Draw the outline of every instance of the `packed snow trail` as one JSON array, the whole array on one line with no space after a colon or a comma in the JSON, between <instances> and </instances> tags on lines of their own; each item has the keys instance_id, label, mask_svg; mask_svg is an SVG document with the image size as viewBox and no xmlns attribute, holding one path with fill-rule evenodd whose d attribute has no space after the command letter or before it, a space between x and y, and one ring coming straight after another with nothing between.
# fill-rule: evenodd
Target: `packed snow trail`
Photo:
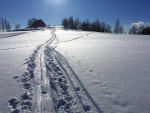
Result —
<instances>
[{"instance_id":1,"label":"packed snow trail","mask_svg":"<svg viewBox=\"0 0 150 113\"><path fill-rule=\"evenodd\" d=\"M45 58L44 53L45 47L49 44L53 42L55 38L55 33L54 35L55 30L55 28L52 32L52 37L45 43L40 47L39 54L37 58L37 61L40 62L36 64L38 64L37 67L37 73L36 80L38 84L37 87L35 91L37 95L36 98L37 104L36 108L37 108L35 111L35 113L43 113L54 112L53 108L54 108L52 103L53 103L51 98L49 84L49 77L48 79L46 69L44 58Z\"/></svg>"},{"instance_id":2,"label":"packed snow trail","mask_svg":"<svg viewBox=\"0 0 150 113\"><path fill-rule=\"evenodd\" d=\"M21 81L23 88L25 91L23 95L20 100L15 98L12 98L8 103L12 110L12 113L20 113L21 111L31 113L87 113L85 112L92 113L103 113L94 101L91 96L86 89L67 61L61 54L54 50L57 46L59 42L59 40L56 35L55 33L55 29L54 28L51 32L52 36L48 41L37 48L27 63L28 65L27 70L20 81Z\"/></svg>"}]
</instances>

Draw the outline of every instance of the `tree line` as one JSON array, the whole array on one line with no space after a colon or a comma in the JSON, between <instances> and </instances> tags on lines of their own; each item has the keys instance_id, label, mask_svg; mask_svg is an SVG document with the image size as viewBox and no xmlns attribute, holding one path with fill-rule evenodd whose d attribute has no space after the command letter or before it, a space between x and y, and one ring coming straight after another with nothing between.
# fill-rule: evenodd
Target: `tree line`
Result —
<instances>
[{"instance_id":1,"label":"tree line","mask_svg":"<svg viewBox=\"0 0 150 113\"><path fill-rule=\"evenodd\" d=\"M37 20L34 16L33 18L29 18L27 21L27 28L31 28L32 24ZM16 24L15 26L15 30L20 30L21 25L20 24Z\"/></svg>"},{"instance_id":2,"label":"tree line","mask_svg":"<svg viewBox=\"0 0 150 113\"><path fill-rule=\"evenodd\" d=\"M1 18L0 21L0 31L4 31L2 32L6 31L10 31L11 30L11 26L8 20L9 19L3 18Z\"/></svg>"},{"instance_id":3,"label":"tree line","mask_svg":"<svg viewBox=\"0 0 150 113\"><path fill-rule=\"evenodd\" d=\"M150 35L150 27L148 25L146 28L142 29L143 30L139 33L145 35Z\"/></svg>"},{"instance_id":4,"label":"tree line","mask_svg":"<svg viewBox=\"0 0 150 113\"><path fill-rule=\"evenodd\" d=\"M9 20L5 18L1 18L0 21L0 31L6 32L4 31L9 32L11 30L11 26ZM29 18L27 22L27 27L29 27L30 28L33 23L37 20L34 16L33 18ZM16 24L15 27L16 32L17 31L21 29L21 25L20 24Z\"/></svg>"},{"instance_id":5,"label":"tree line","mask_svg":"<svg viewBox=\"0 0 150 113\"><path fill-rule=\"evenodd\" d=\"M90 22L87 18L85 21L81 22L79 18L74 19L72 15L71 17L67 18L65 18L62 20L62 24L65 29L73 29L77 30L90 31L103 32L108 33L112 33L112 32L116 33L120 34L118 33L123 33L123 28L120 23L119 19L117 19L114 29L113 31L111 27L111 26L106 24L105 22L100 22L99 19L97 19L93 22Z\"/></svg>"},{"instance_id":6,"label":"tree line","mask_svg":"<svg viewBox=\"0 0 150 113\"><path fill-rule=\"evenodd\" d=\"M0 31L7 32L11 31L11 25L8 19L6 18L1 18L0 21ZM16 30L20 30L20 24L16 24L15 29Z\"/></svg>"},{"instance_id":7,"label":"tree line","mask_svg":"<svg viewBox=\"0 0 150 113\"><path fill-rule=\"evenodd\" d=\"M115 33L120 34L124 33L123 27L121 26L119 18L117 19L113 30L112 31L112 27L104 22L100 22L99 18L98 20L97 18L95 21L91 22L87 19L86 20L81 22L79 18L73 18L73 16L68 17L70 18L65 18L62 20L62 24L65 29L79 30L88 31L92 31L99 32L110 33L114 32ZM137 27L136 24L134 25L132 25L131 28L128 33L131 34L139 34L150 35L150 26L145 26L147 27L143 26ZM4 31L3 32L7 31L7 32L11 30L11 26L9 20L5 18L1 18L0 21L0 31ZM33 23L37 20L34 16L33 18L29 18L27 22L27 28L30 28ZM20 24L16 24L15 26L15 30L20 30L21 26Z\"/></svg>"}]
</instances>

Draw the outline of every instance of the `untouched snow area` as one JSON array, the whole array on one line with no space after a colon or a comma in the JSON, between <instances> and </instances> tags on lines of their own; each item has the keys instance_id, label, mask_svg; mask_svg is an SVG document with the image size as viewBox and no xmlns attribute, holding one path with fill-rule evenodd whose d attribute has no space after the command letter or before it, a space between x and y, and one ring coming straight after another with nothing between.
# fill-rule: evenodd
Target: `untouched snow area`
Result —
<instances>
[{"instance_id":1,"label":"untouched snow area","mask_svg":"<svg viewBox=\"0 0 150 113\"><path fill-rule=\"evenodd\" d=\"M150 60L149 56L150 56L150 36L126 35L105 34L99 33L93 33L77 40L64 43L60 43L57 50L65 56L72 67L94 100L98 105L101 110L105 113L150 113L150 95L149 97L150 91ZM68 37L72 37L71 33L67 31L57 31L56 33L60 40L68 40Z\"/></svg>"},{"instance_id":2,"label":"untouched snow area","mask_svg":"<svg viewBox=\"0 0 150 113\"><path fill-rule=\"evenodd\" d=\"M150 52L150 40L149 36L131 35L120 35L78 31L69 31L53 29L53 30L22 32L4 33L0 33L0 78L1 76L0 83L1 86L0 91L0 113L73 113L148 113L150 112L149 104L150 106L150 75L150 58L149 60Z\"/></svg>"}]
</instances>

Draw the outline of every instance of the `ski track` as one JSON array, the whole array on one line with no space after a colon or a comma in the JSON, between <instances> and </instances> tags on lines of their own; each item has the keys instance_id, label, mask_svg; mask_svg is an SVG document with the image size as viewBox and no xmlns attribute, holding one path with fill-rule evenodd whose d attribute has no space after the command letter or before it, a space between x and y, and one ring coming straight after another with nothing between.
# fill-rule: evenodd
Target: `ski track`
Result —
<instances>
[{"instance_id":1,"label":"ski track","mask_svg":"<svg viewBox=\"0 0 150 113\"><path fill-rule=\"evenodd\" d=\"M29 45L31 46L26 46L18 47L8 48L0 49L1 50L5 50L3 51L9 50L13 50L17 49L26 48L33 46L38 46L36 45Z\"/></svg>"},{"instance_id":2,"label":"ski track","mask_svg":"<svg viewBox=\"0 0 150 113\"><path fill-rule=\"evenodd\" d=\"M30 57L26 63L27 64L27 68L25 73L24 73L22 77L14 77L14 79L18 79L18 82L20 82L24 91L24 93L19 98L15 97L11 98L8 102L8 105L11 109L11 113L87 113L102 113L101 109L99 108L86 89L79 78L73 70L65 58L61 54L54 50L58 45L58 43L63 43L61 42L60 42L55 33L55 29L53 29L51 33L52 37L46 42L37 48L34 52ZM72 41L80 38L84 36L81 36L64 42ZM88 33L86 36L90 34L92 33Z\"/></svg>"},{"instance_id":3,"label":"ski track","mask_svg":"<svg viewBox=\"0 0 150 113\"><path fill-rule=\"evenodd\" d=\"M2 35L0 35L0 39L13 37L14 36L21 35L26 33L28 32L23 32L19 33L13 33Z\"/></svg>"},{"instance_id":4,"label":"ski track","mask_svg":"<svg viewBox=\"0 0 150 113\"><path fill-rule=\"evenodd\" d=\"M77 37L70 40L62 41L61 41L57 43L61 43L70 42L76 40L80 38L83 38L85 36L79 36L81 37ZM91 33L86 34L87 37L89 35L95 32L91 32Z\"/></svg>"}]
</instances>

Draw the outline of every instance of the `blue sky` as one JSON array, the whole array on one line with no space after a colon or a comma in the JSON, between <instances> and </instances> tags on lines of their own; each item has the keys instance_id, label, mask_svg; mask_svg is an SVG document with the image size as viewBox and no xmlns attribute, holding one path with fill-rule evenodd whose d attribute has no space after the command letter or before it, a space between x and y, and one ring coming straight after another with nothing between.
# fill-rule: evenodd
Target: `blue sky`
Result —
<instances>
[{"instance_id":1,"label":"blue sky","mask_svg":"<svg viewBox=\"0 0 150 113\"><path fill-rule=\"evenodd\" d=\"M91 22L97 19L97 18L102 22L103 20L106 24L110 24L113 28L117 18L119 18L122 25L125 29L129 29L124 27L126 26L130 27L128 26L134 23L139 22L150 23L150 0L0 0L0 17L6 17L10 22L13 28L14 28L15 24L20 23L22 28L26 27L28 19L34 17L38 19L43 19L46 24L55 25L60 25L63 18L67 18L71 16L75 18L79 17L81 21L82 21L88 18Z\"/></svg>"}]
</instances>

